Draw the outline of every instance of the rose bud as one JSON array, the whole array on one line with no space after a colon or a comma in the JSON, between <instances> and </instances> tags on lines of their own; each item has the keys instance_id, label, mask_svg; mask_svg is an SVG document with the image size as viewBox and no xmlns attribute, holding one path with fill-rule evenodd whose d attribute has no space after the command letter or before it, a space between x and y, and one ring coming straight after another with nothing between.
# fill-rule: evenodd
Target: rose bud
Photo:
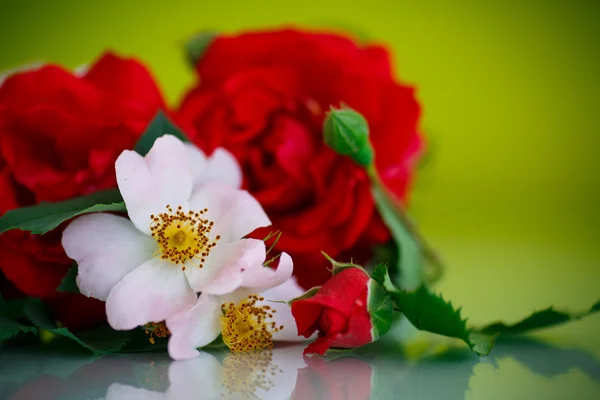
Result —
<instances>
[{"instance_id":1,"label":"rose bud","mask_svg":"<svg viewBox=\"0 0 600 400\"><path fill-rule=\"evenodd\" d=\"M374 341L388 331L392 322L393 309L390 297L384 288L374 280L360 267L347 267L338 272L334 268L334 275L322 287L312 289L303 296L293 301L291 306L292 314L296 321L299 335L309 337L318 330L318 338L305 349L304 353L312 353L323 354L331 347L352 348L362 346Z\"/></svg>"},{"instance_id":2,"label":"rose bud","mask_svg":"<svg viewBox=\"0 0 600 400\"><path fill-rule=\"evenodd\" d=\"M328 112L324 121L323 131L325 144L339 154L351 157L353 161L362 166L367 166L372 164L374 156L374 152L369 139L369 129L368 124L364 117L359 113L349 108L333 109Z\"/></svg>"}]
</instances>

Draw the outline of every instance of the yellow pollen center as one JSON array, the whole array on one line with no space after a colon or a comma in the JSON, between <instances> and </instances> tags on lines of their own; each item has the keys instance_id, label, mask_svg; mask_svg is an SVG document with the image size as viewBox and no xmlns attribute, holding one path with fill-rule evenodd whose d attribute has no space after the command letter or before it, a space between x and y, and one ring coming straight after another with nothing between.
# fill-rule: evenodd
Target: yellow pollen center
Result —
<instances>
[{"instance_id":1,"label":"yellow pollen center","mask_svg":"<svg viewBox=\"0 0 600 400\"><path fill-rule=\"evenodd\" d=\"M159 245L159 249L156 254L163 259L168 260L176 264L183 264L190 260L194 260L196 267L202 268L207 257L212 249L220 238L218 235L213 239L210 238L210 233L215 223L202 217L209 210L205 209L198 212L191 211L184 212L180 205L175 212L170 205L166 206L167 211L156 215L151 215L151 234L155 239ZM181 268L185 271L185 265Z\"/></svg>"},{"instance_id":2,"label":"yellow pollen center","mask_svg":"<svg viewBox=\"0 0 600 400\"><path fill-rule=\"evenodd\" d=\"M256 295L250 295L238 304L230 303L222 305L223 315L221 318L221 327L223 342L233 351L247 351L273 347L272 337L272 333L282 330L283 326L277 327L276 323L272 321L273 315L276 311L267 305L258 305L256 303L265 299Z\"/></svg>"}]
</instances>

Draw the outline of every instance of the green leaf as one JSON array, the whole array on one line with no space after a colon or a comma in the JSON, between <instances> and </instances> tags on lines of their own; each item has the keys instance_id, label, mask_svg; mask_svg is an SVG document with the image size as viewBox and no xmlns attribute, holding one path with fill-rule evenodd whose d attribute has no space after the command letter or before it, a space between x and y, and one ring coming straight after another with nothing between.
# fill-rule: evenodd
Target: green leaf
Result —
<instances>
[{"instance_id":1,"label":"green leaf","mask_svg":"<svg viewBox=\"0 0 600 400\"><path fill-rule=\"evenodd\" d=\"M0 316L0 343L11 338L20 333L26 333L28 332L36 334L37 330L35 327L25 326L16 321L15 321L4 316Z\"/></svg>"},{"instance_id":2,"label":"green leaf","mask_svg":"<svg viewBox=\"0 0 600 400\"><path fill-rule=\"evenodd\" d=\"M80 293L79 289L76 282L76 278L78 274L78 265L74 261L72 267L70 268L58 287L56 292L76 293Z\"/></svg>"},{"instance_id":3,"label":"green leaf","mask_svg":"<svg viewBox=\"0 0 600 400\"><path fill-rule=\"evenodd\" d=\"M455 308L440 295L430 292L425 286L421 286L414 292L400 291L394 291L389 293L399 311L403 312L410 322L418 329L463 340L472 350L482 355L489 354L495 343L496 338L502 335L512 335L526 333L536 329L545 328L580 319L596 312L600 311L599 301L587 311L579 313L569 313L557 311L552 308L536 312L519 322L509 325L502 322L497 322L480 329L467 327L466 320L461 317L461 310Z\"/></svg>"},{"instance_id":4,"label":"green leaf","mask_svg":"<svg viewBox=\"0 0 600 400\"><path fill-rule=\"evenodd\" d=\"M9 230L18 229L30 232L34 234L43 234L54 229L62 223L79 215L88 213L109 211L114 212L125 212L126 210L122 197L117 189L110 189L101 191L85 196L77 197L66 201L53 203L42 203L38 205L16 209L6 212L0 219L0 234Z\"/></svg>"},{"instance_id":5,"label":"green leaf","mask_svg":"<svg viewBox=\"0 0 600 400\"><path fill-rule=\"evenodd\" d=\"M384 222L390 231L393 239L396 243L398 247L398 253L397 267L399 270L399 279L398 286L403 289L411 290L416 288L422 283L423 265L423 259L421 250L418 243L408 229L405 223L398 215L402 212L394 202L387 194L379 179L372 178L372 190L376 206Z\"/></svg>"},{"instance_id":6,"label":"green leaf","mask_svg":"<svg viewBox=\"0 0 600 400\"><path fill-rule=\"evenodd\" d=\"M132 331L114 331L110 327L106 326L91 330L81 332L76 335L67 328L63 327L57 327L50 317L46 306L38 299L29 299L23 310L26 317L37 327L56 335L64 337L73 341L83 348L91 352L95 355L102 355L109 354L120 351L131 338Z\"/></svg>"},{"instance_id":7,"label":"green leaf","mask_svg":"<svg viewBox=\"0 0 600 400\"><path fill-rule=\"evenodd\" d=\"M150 123L137 143L134 150L144 157L150 150L157 138L169 134L175 136L184 142L189 142L189 140L182 130L175 125L162 111L159 111Z\"/></svg>"},{"instance_id":8,"label":"green leaf","mask_svg":"<svg viewBox=\"0 0 600 400\"><path fill-rule=\"evenodd\" d=\"M209 31L205 32L201 32L193 36L185 45L185 50L187 59L191 66L195 66L205 53L206 51L217 35L217 32Z\"/></svg>"},{"instance_id":9,"label":"green leaf","mask_svg":"<svg viewBox=\"0 0 600 400\"><path fill-rule=\"evenodd\" d=\"M393 308L393 304L389 294L377 281L371 279L369 285L369 294L367 308L371 318L372 328L372 340L374 341L388 332L392 325L394 312Z\"/></svg>"},{"instance_id":10,"label":"green leaf","mask_svg":"<svg viewBox=\"0 0 600 400\"><path fill-rule=\"evenodd\" d=\"M570 313L556 310L552 307L532 313L531 315L520 321L509 325L503 322L498 322L490 324L478 330L482 333L489 335L516 335L543 328L559 325L580 319L600 311L600 300L587 311L576 313Z\"/></svg>"}]
</instances>

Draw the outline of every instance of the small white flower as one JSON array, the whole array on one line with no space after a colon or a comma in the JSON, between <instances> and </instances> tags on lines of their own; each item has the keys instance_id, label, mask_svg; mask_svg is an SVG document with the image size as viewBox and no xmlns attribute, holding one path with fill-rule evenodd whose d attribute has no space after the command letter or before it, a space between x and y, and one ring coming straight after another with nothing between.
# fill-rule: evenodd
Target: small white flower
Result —
<instances>
[{"instance_id":1,"label":"small white flower","mask_svg":"<svg viewBox=\"0 0 600 400\"><path fill-rule=\"evenodd\" d=\"M265 260L265 246L262 240L242 239L257 228L270 225L270 221L259 203L247 192L237 188L241 183L241 171L234 158L224 150L216 150L209 159L198 149L168 135L158 139L145 158L132 151L124 151L115 163L118 186L125 201L130 219L110 214L89 214L76 219L64 230L62 243L67 255L79 264L77 283L82 294L106 301L106 310L109 324L115 329L126 330L152 322L163 321L195 304L198 292L208 295L224 295L242 287L265 286L261 283L268 278L271 287L284 282L291 272L281 268L274 270L262 267Z\"/></svg>"},{"instance_id":2,"label":"small white flower","mask_svg":"<svg viewBox=\"0 0 600 400\"><path fill-rule=\"evenodd\" d=\"M295 320L292 315L290 306L284 302L302 295L304 291L296 282L295 278L290 277L293 268L291 258L283 252L277 271L289 278L285 282L274 287L275 276L271 276L273 271L263 271L253 275L252 288L242 287L231 293L221 296L202 293L194 306L168 319L166 323L171 335L168 344L169 355L176 360L184 360L194 358L200 354L197 349L210 343L221 334L224 342L234 351L248 351L271 346L273 341L305 341L304 337L298 336Z\"/></svg>"}]
</instances>

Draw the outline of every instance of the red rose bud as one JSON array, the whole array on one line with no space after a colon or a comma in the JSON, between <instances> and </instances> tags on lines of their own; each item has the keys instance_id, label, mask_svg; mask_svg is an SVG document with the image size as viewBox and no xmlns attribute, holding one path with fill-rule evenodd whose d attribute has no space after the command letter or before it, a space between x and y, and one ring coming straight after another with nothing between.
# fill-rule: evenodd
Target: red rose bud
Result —
<instances>
[{"instance_id":1,"label":"red rose bud","mask_svg":"<svg viewBox=\"0 0 600 400\"><path fill-rule=\"evenodd\" d=\"M315 331L319 331L318 338L305 349L304 353L312 353L323 354L331 347L353 348L365 345L374 341L389 330L392 320L393 309L391 301L385 289L375 281L361 268L350 267L342 270L327 281L312 297L299 299L292 302L291 310L296 322L299 334L309 338Z\"/></svg>"},{"instance_id":2,"label":"red rose bud","mask_svg":"<svg viewBox=\"0 0 600 400\"><path fill-rule=\"evenodd\" d=\"M358 164L362 166L367 166L372 164L374 156L374 152L369 139L369 129L368 124L364 117L359 113L351 109L332 109L327 115L324 121L323 132L324 143L339 154L349 156Z\"/></svg>"}]
</instances>

